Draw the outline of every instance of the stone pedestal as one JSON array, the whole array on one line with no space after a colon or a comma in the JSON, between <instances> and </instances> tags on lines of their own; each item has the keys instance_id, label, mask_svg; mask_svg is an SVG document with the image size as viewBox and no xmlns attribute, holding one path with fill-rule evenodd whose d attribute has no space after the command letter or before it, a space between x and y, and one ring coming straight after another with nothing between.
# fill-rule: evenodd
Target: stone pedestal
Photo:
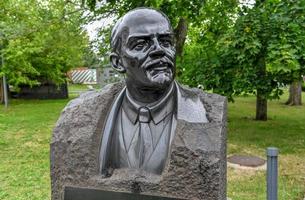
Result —
<instances>
[{"instance_id":1,"label":"stone pedestal","mask_svg":"<svg viewBox=\"0 0 305 200\"><path fill-rule=\"evenodd\" d=\"M68 186L107 190L113 191L128 192L195 200L226 200L226 98L215 94L208 94L196 89L181 88L182 96L198 96L202 102L207 112L208 123L192 123L178 118L175 135L170 150L170 154L165 169L161 175L150 174L136 169L116 169L110 177L103 177L99 172L99 149L102 136L102 132L107 113L114 99L122 89L123 84L113 84L107 86L100 92L89 92L70 102L63 111L55 127L51 144L51 170L52 192L52 200L63 200L64 194L64 188Z\"/></svg>"}]
</instances>

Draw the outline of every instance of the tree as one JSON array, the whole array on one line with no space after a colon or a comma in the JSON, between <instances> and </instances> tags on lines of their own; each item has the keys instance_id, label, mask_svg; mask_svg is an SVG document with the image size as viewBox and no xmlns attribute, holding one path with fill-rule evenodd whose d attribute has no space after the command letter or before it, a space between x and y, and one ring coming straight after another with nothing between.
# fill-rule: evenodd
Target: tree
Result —
<instances>
[{"instance_id":1,"label":"tree","mask_svg":"<svg viewBox=\"0 0 305 200\"><path fill-rule=\"evenodd\" d=\"M212 46L213 52L207 45L195 46L189 48L190 54L195 55L191 62L196 61L194 66L184 70L188 72L184 78L193 85L202 85L206 88L228 96L231 101L234 95L247 94L255 94L257 98L256 109L256 120L267 120L267 100L277 98L283 93L282 88L285 84L290 83L294 76L298 77L304 70L302 63L304 52L304 34L301 30L304 25L304 19L301 15L304 11L304 1L284 0L280 1L276 0L259 0L253 7L245 6L241 7L238 14L233 16L233 26L221 26L220 29L226 28L226 33L222 32L216 44ZM201 36L198 38L206 38L206 36ZM293 20L299 16L298 20Z\"/></svg>"},{"instance_id":2,"label":"tree","mask_svg":"<svg viewBox=\"0 0 305 200\"><path fill-rule=\"evenodd\" d=\"M286 103L286 105L290 105L294 106L298 105L302 105L302 80L295 80L290 84L289 91L289 97ZM301 78L300 75L299 78Z\"/></svg>"},{"instance_id":3,"label":"tree","mask_svg":"<svg viewBox=\"0 0 305 200\"><path fill-rule=\"evenodd\" d=\"M232 31L224 38L223 42L227 44L222 52L227 63L226 64L233 68L236 68L236 80L240 83L239 85L235 84L233 89L238 88L238 90L247 93L252 93L256 94L256 120L267 120L267 99L278 98L281 93L280 86L277 81L281 72L277 73L271 68L267 68L268 48L271 42L271 38L273 34L273 28L275 24L270 20L270 16L274 11L275 7L272 1L257 1L253 8L244 8L241 10L241 14L236 21Z\"/></svg>"},{"instance_id":4,"label":"tree","mask_svg":"<svg viewBox=\"0 0 305 200\"><path fill-rule=\"evenodd\" d=\"M223 47L221 41L228 32L232 31L232 27L236 19L238 4L236 1L206 1L201 16L198 16L199 25L195 27L191 26L188 36L188 41L185 47L184 59L177 63L180 70L179 79L184 83L193 87L202 87L206 90L212 90L216 93L226 95L230 101L233 101L233 93L238 94L238 90L233 90L233 85L235 78L235 68L230 68L226 65L222 65L221 62L223 56L221 50Z\"/></svg>"},{"instance_id":5,"label":"tree","mask_svg":"<svg viewBox=\"0 0 305 200\"><path fill-rule=\"evenodd\" d=\"M38 84L43 80L47 80L56 83L61 83L65 81L65 73L73 67L81 65L84 49L88 43L88 38L81 28L82 22L81 17L82 13L78 12L78 8L70 1L52 0L47 2L43 2L36 0L22 1L10 0L0 4L4 18L1 18L0 29L5 37L0 38L4 45L3 51L5 58L5 65L0 72L6 74L9 83L17 87L23 84L33 85Z\"/></svg>"},{"instance_id":6,"label":"tree","mask_svg":"<svg viewBox=\"0 0 305 200\"><path fill-rule=\"evenodd\" d=\"M301 30L304 23L302 17L296 21L297 15L301 16L304 10L304 1L284 0L280 1L268 0L256 1L254 8L247 9L244 15L240 16L237 20L234 28L233 35L229 38L234 42L231 42L227 49L228 56L236 59L237 63L232 63L247 69L246 77L246 81L250 83L245 91L250 92L255 92L257 97L256 112L256 120L267 120L267 99L279 98L282 93L281 86L288 84L295 74L299 74L303 70L300 64L300 60L303 60L303 55L304 49L303 44L304 34Z\"/></svg>"},{"instance_id":7,"label":"tree","mask_svg":"<svg viewBox=\"0 0 305 200\"><path fill-rule=\"evenodd\" d=\"M276 41L283 45L275 47L276 44L273 45L274 49L271 50L275 53L272 60L274 62L273 66L280 67L284 70L288 68L290 73L290 79L289 98L286 104L291 105L302 105L302 76L305 70L305 19L304 15L305 11L305 0L298 1L294 0L280 2L277 6L277 10L274 16L274 20L278 20L278 25L275 31L280 34L276 34Z\"/></svg>"}]
</instances>

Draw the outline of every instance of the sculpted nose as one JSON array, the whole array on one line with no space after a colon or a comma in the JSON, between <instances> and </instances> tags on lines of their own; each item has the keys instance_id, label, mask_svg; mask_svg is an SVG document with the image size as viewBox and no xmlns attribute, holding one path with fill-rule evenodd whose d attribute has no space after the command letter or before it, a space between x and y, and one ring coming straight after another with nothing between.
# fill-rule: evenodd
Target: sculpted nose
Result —
<instances>
[{"instance_id":1,"label":"sculpted nose","mask_svg":"<svg viewBox=\"0 0 305 200\"><path fill-rule=\"evenodd\" d=\"M154 42L152 48L151 52L149 54L150 57L163 57L165 55L165 51L164 50L161 46L158 40L156 39L154 39L153 42Z\"/></svg>"}]
</instances>

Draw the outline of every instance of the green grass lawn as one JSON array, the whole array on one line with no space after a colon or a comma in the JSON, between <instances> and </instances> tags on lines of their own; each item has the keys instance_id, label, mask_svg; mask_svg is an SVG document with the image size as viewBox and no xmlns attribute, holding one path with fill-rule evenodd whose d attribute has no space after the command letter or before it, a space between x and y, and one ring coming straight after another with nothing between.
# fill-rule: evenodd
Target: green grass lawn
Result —
<instances>
[{"instance_id":1,"label":"green grass lawn","mask_svg":"<svg viewBox=\"0 0 305 200\"><path fill-rule=\"evenodd\" d=\"M0 200L46 200L50 199L49 156L49 146L50 138L53 126L63 108L68 101L69 100L14 100L10 102L10 107L6 111L1 105L0 112Z\"/></svg>"},{"instance_id":2,"label":"green grass lawn","mask_svg":"<svg viewBox=\"0 0 305 200\"><path fill-rule=\"evenodd\" d=\"M237 98L235 104L229 104L228 127L229 127L228 136L228 155L234 154L251 155L256 155L263 158L266 157L266 147L273 146L280 148L279 163L279 200L303 200L305 193L305 106L292 107L284 105L287 98L287 93L280 100L268 102L268 113L269 117L267 122L260 122L253 120L255 108L255 97ZM238 170L229 168L228 173L228 196L235 200L260 199L266 199L266 180L265 173L261 171ZM305 99L305 95L303 92L303 99Z\"/></svg>"},{"instance_id":3,"label":"green grass lawn","mask_svg":"<svg viewBox=\"0 0 305 200\"><path fill-rule=\"evenodd\" d=\"M50 200L49 156L49 145L52 129L62 109L69 100L12 100L7 110L0 106L0 200ZM273 101L269 102L269 120L266 122L257 122L253 120L255 108L255 98L249 97L237 98L234 104L230 103L229 108L228 155L236 154L257 155L265 158L265 149L269 146L275 146L280 149L279 190L279 200L300 200L304 197L305 191L305 106L295 107L290 107L283 104L287 97L285 96L279 101ZM261 200L266 199L266 194L265 173L245 170L228 169L228 196L235 200Z\"/></svg>"}]
</instances>

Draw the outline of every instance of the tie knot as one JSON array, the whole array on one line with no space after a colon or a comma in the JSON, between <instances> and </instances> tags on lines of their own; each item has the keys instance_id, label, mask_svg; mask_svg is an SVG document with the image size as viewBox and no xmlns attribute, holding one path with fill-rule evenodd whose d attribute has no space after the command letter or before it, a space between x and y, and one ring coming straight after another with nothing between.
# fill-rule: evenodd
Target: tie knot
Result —
<instances>
[{"instance_id":1,"label":"tie knot","mask_svg":"<svg viewBox=\"0 0 305 200\"><path fill-rule=\"evenodd\" d=\"M148 108L146 107L142 107L140 108L139 109L139 122L144 123L148 123L150 120L150 112Z\"/></svg>"}]
</instances>

